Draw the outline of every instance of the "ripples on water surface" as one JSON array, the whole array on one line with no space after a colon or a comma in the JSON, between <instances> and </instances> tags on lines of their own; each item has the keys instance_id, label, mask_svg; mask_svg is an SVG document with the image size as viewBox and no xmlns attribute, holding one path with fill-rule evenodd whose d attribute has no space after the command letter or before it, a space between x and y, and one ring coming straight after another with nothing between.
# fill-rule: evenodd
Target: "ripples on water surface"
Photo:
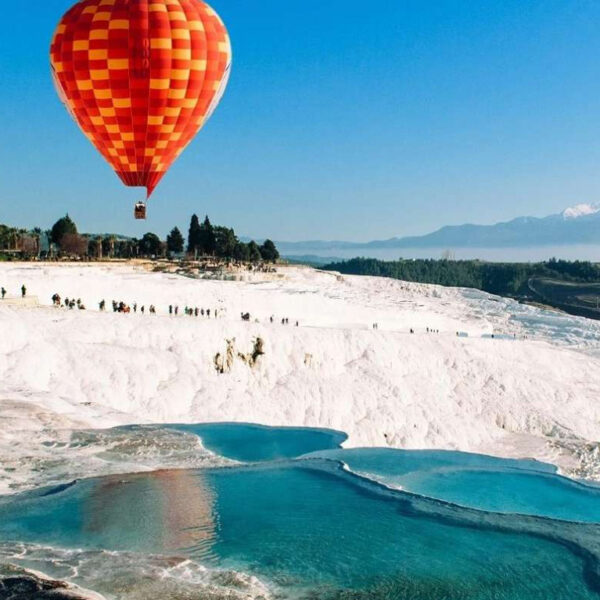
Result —
<instances>
[{"instance_id":1,"label":"ripples on water surface","mask_svg":"<svg viewBox=\"0 0 600 600\"><path fill-rule=\"evenodd\" d=\"M597 490L559 478L547 467L531 461L506 461L457 453L421 453L379 450L334 450L344 438L339 433L307 430L272 430L250 426L219 425L185 429L203 435L204 445L212 450L232 444L248 460L257 461L325 450L309 458L222 468L168 471L84 480L70 486L28 493L6 499L0 504L0 558L29 567L43 564L47 572L114 597L137 599L151 580L156 594L166 598L195 598L190 590L202 590L198 598L245 597L259 597L268 591L244 573L255 575L283 597L405 600L552 600L600 598L597 555L600 545L597 525L478 511L391 490L341 469L340 460L352 469L413 492L487 510L548 515L562 519L598 521ZM110 577L97 576L101 565L106 564ZM168 589L159 587L171 580L180 583ZM48 552L60 553L60 559L48 560ZM180 556L170 564L159 556ZM291 431L296 438L287 442L282 441ZM236 440L247 435L248 447Z\"/></svg>"}]
</instances>

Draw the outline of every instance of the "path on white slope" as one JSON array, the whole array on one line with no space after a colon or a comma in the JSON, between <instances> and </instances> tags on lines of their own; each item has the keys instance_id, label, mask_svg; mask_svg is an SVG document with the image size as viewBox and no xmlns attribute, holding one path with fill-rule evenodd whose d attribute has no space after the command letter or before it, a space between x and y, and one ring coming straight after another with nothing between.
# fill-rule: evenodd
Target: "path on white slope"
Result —
<instances>
[{"instance_id":1,"label":"path on white slope","mask_svg":"<svg viewBox=\"0 0 600 600\"><path fill-rule=\"evenodd\" d=\"M15 295L22 284L48 306L53 293L81 299L91 311L70 311L53 307L27 308L0 305L0 468L3 453L32 454L42 438L61 429L110 426L127 423L238 421L283 425L330 427L348 432L350 446L456 449L509 456L529 456L552 461L573 473L584 464L586 475L598 474L586 442L600 440L600 361L592 352L599 347L600 331L593 322L569 317L572 330L568 341L552 342L547 313L482 294L375 278L342 277L305 268L284 268L280 280L240 282L195 280L171 274L153 273L134 266L0 264L0 284ZM215 353L225 354L226 340L235 338L236 352L250 353L255 337L263 338L265 353L252 368L236 357L230 373L218 374L214 366ZM100 299L157 305L158 315L100 313L96 309ZM219 320L167 315L168 304L219 309ZM481 338L493 331L522 334L531 330L531 322L546 323L543 338L510 340ZM528 322L506 316L512 310L527 311ZM579 350L578 330L586 333L586 353ZM253 322L241 322L240 312L250 311ZM469 338L457 338L456 331L469 332ZM440 330L439 334L425 334L425 327ZM290 318L290 326L281 326L282 317ZM4 473L5 489L12 475Z\"/></svg>"}]
</instances>

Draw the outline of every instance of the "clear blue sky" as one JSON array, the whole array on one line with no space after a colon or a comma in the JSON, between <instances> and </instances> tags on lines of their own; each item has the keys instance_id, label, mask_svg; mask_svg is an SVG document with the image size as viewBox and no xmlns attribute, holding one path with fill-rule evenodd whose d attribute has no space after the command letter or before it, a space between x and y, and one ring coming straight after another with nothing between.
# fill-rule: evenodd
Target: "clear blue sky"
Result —
<instances>
[{"instance_id":1,"label":"clear blue sky","mask_svg":"<svg viewBox=\"0 0 600 600\"><path fill-rule=\"evenodd\" d=\"M223 102L207 126L171 169L153 196L148 223L133 222L132 203L143 196L142 190L125 188L69 118L56 96L49 76L48 47L53 30L71 0L28 0L5 7L5 24L0 42L0 116L2 124L0 151L0 223L48 227L67 210L84 231L111 231L140 235L149 229L163 235L175 224L187 233L190 213L209 214L214 222L233 226L238 234L289 240L314 239L368 240L428 232L442 225L467 222L490 223L526 214L544 216L574 203L600 201L600 3L594 0L370 0L260 0L212 0L227 25L232 39L234 58L232 78Z\"/></svg>"}]
</instances>

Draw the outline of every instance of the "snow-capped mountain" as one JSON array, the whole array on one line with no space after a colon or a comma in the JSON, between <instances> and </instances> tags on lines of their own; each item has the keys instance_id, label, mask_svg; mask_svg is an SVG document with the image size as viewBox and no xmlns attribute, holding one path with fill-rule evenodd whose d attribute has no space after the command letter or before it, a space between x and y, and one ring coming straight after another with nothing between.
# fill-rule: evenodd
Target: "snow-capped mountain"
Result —
<instances>
[{"instance_id":1,"label":"snow-capped mountain","mask_svg":"<svg viewBox=\"0 0 600 600\"><path fill-rule=\"evenodd\" d=\"M542 218L532 217L522 217L493 225L465 225L444 227L437 231L424 236L400 238L383 243L387 247L504 247L587 244L600 244L600 204L580 204L566 209L561 213Z\"/></svg>"},{"instance_id":2,"label":"snow-capped mountain","mask_svg":"<svg viewBox=\"0 0 600 600\"><path fill-rule=\"evenodd\" d=\"M295 248L313 247L316 251L344 249L419 248L480 248L552 246L586 244L600 244L600 203L593 204L585 203L572 206L560 213L541 218L535 217L519 217L507 222L503 222L492 225L467 224L455 226L446 226L434 232L421 236L402 237L363 243L314 241L289 243L285 242L277 242L278 247L284 254L293 252Z\"/></svg>"},{"instance_id":3,"label":"snow-capped mountain","mask_svg":"<svg viewBox=\"0 0 600 600\"><path fill-rule=\"evenodd\" d=\"M568 208L563 211L562 215L564 219L576 219L581 217L595 214L600 212L600 202L595 204L579 204Z\"/></svg>"}]
</instances>

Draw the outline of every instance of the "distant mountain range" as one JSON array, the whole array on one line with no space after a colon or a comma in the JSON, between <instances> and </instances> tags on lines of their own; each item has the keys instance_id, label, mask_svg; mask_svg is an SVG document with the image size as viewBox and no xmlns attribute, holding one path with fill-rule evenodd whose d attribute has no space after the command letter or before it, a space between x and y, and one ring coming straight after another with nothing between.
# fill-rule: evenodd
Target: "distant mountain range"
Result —
<instances>
[{"instance_id":1,"label":"distant mountain range","mask_svg":"<svg viewBox=\"0 0 600 600\"><path fill-rule=\"evenodd\" d=\"M542 218L530 217L522 217L493 225L480 225L468 224L456 226L446 226L432 233L421 236L401 237L363 243L340 241L330 241L276 242L278 248L284 254L301 254L300 250L310 248L312 253L349 249L436 248L506 248L587 244L600 244L600 203L598 204L581 204L568 208L561 213Z\"/></svg>"}]
</instances>

